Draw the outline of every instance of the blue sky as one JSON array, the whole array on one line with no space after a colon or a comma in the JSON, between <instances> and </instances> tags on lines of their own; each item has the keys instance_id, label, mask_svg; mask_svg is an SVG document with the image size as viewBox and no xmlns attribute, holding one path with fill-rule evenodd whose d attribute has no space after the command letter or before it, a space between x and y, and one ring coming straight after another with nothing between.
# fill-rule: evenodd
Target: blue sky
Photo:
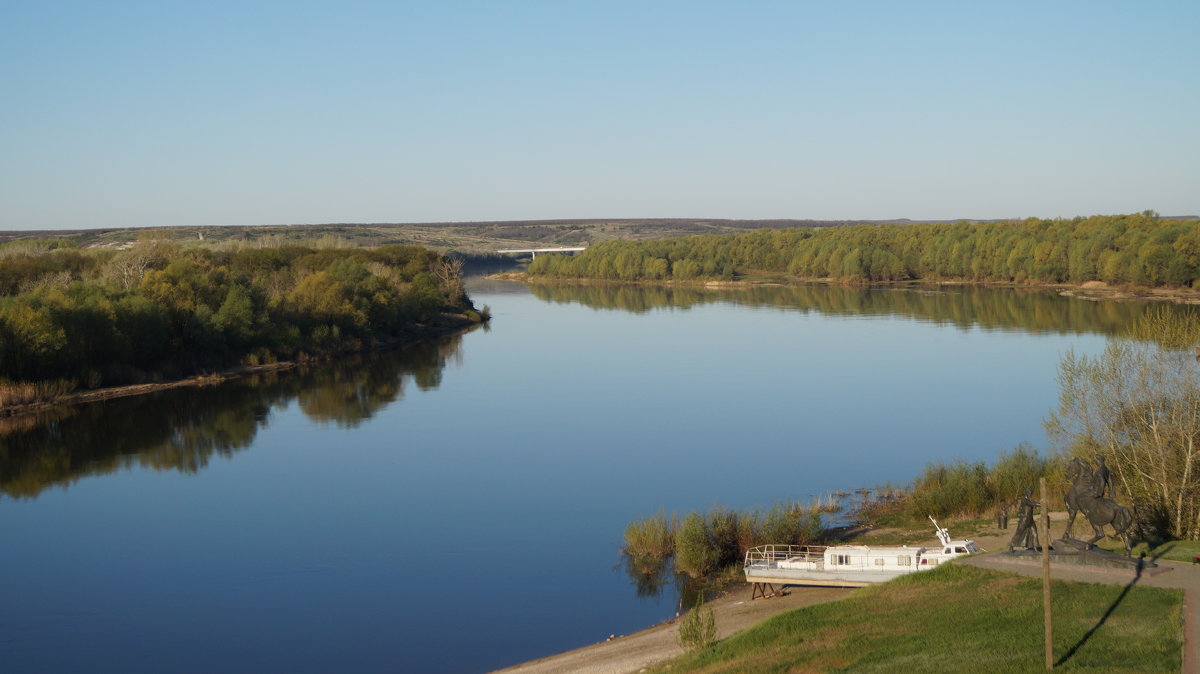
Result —
<instances>
[{"instance_id":1,"label":"blue sky","mask_svg":"<svg viewBox=\"0 0 1200 674\"><path fill-rule=\"evenodd\" d=\"M650 217L877 219L1048 217L1157 210L1165 214L1200 214L1200 2L567 2L276 3L66 2L0 1L0 230L129 226Z\"/></svg>"}]
</instances>

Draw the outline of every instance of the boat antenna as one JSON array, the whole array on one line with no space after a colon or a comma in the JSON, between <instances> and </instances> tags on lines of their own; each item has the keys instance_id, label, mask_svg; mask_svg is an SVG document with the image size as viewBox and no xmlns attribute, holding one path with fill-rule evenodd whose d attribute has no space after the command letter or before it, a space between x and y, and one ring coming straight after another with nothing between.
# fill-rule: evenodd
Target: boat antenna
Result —
<instances>
[{"instance_id":1,"label":"boat antenna","mask_svg":"<svg viewBox=\"0 0 1200 674\"><path fill-rule=\"evenodd\" d=\"M929 515L929 518L935 527L937 537L943 546L946 546L950 544L950 537L948 529L940 527L936 519Z\"/></svg>"}]
</instances>

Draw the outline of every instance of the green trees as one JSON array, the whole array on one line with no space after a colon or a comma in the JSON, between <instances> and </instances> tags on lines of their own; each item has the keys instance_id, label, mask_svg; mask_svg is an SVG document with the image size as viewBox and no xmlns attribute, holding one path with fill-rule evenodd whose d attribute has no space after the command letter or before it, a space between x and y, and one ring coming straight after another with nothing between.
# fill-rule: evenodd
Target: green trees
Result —
<instances>
[{"instance_id":1,"label":"green trees","mask_svg":"<svg viewBox=\"0 0 1200 674\"><path fill-rule=\"evenodd\" d=\"M741 563L750 547L766 544L804 545L820 539L823 527L819 504L807 506L789 501L775 504L767 511L754 510L741 512L718 506L705 513L693 511L681 519L661 512L657 515L630 523L625 530L623 551L637 574L648 576L657 575L671 557L675 571L697 579Z\"/></svg>"},{"instance_id":2,"label":"green trees","mask_svg":"<svg viewBox=\"0 0 1200 674\"><path fill-rule=\"evenodd\" d=\"M232 365L346 351L400 338L417 325L433 320L444 309L459 311L471 308L458 279L461 267L428 250L410 246L389 246L377 249L316 249L299 246L218 250L148 240L120 252L64 249L61 245L0 247L0 386L23 381L58 381L68 388L132 383Z\"/></svg>"},{"instance_id":3,"label":"green trees","mask_svg":"<svg viewBox=\"0 0 1200 674\"><path fill-rule=\"evenodd\" d=\"M1200 371L1190 351L1200 338L1195 317L1181 318L1165 313L1149 315L1131 331L1134 336L1156 335L1158 341L1139 341L1133 337L1112 339L1102 354L1092 357L1068 353L1059 364L1060 405L1047 422L1048 435L1063 452L1090 459L1096 455L1105 456L1119 490L1132 501L1140 518L1155 526L1161 534L1188 539L1200 539Z\"/></svg>"},{"instance_id":4,"label":"green trees","mask_svg":"<svg viewBox=\"0 0 1200 674\"><path fill-rule=\"evenodd\" d=\"M845 227L762 230L736 235L706 235L638 242L610 241L593 245L578 256L541 255L529 268L530 274L564 278L596 278L618 280L663 280L730 279L735 273L782 272L805 278L829 278L865 282L929 279L1049 283L1097 281L1154 286L1189 286L1200 277L1200 221L1163 220L1154 213L1104 216L1066 220L1028 220L1007 222Z\"/></svg>"}]
</instances>

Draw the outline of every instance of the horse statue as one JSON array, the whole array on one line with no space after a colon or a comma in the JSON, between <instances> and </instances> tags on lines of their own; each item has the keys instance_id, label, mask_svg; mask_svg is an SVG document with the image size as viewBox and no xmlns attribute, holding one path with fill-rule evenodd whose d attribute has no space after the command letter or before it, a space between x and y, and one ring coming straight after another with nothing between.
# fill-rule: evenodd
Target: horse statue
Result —
<instances>
[{"instance_id":1,"label":"horse statue","mask_svg":"<svg viewBox=\"0 0 1200 674\"><path fill-rule=\"evenodd\" d=\"M1134 518L1130 509L1103 495L1106 488L1104 476L1095 474L1090 463L1076 456L1068 465L1065 477L1073 484L1064 499L1068 510L1068 522L1063 536L1064 540L1073 540L1071 533L1076 514L1082 512L1092 527L1095 536L1084 542L1086 547L1092 547L1094 543L1105 536L1104 526L1111 525L1114 531L1113 537L1123 541L1127 557L1131 554Z\"/></svg>"}]
</instances>

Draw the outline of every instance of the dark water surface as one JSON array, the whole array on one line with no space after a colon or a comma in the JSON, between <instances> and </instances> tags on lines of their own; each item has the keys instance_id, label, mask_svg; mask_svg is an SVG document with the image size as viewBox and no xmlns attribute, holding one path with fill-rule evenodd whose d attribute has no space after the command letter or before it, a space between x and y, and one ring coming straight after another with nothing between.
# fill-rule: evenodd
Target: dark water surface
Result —
<instances>
[{"instance_id":1,"label":"dark water surface","mask_svg":"<svg viewBox=\"0 0 1200 674\"><path fill-rule=\"evenodd\" d=\"M616 553L625 523L661 510L684 511L720 503L737 508L910 479L931 459L991 459L1022 441L1044 446L1041 421L1056 399L1055 367L1063 351L1098 352L1106 337L1146 310L1140 303L1095 303L1015 290L866 290L816 286L715 292L645 288L523 286L476 280L471 296L494 310L493 326L407 351L354 358L306 370L81 407L36 420L0 420L0 671L422 671L482 671L627 633L674 615L678 595L669 585L659 597L639 598Z\"/></svg>"}]
</instances>

